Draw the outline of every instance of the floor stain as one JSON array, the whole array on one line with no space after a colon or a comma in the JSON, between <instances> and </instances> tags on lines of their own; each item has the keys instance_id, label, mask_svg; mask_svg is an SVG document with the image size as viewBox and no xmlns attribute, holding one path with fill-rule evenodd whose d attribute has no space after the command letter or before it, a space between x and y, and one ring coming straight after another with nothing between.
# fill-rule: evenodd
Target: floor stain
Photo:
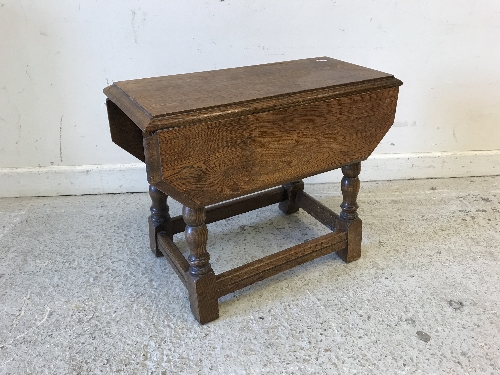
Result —
<instances>
[{"instance_id":1,"label":"floor stain","mask_svg":"<svg viewBox=\"0 0 500 375\"><path fill-rule=\"evenodd\" d=\"M449 300L448 302L449 306L453 308L456 311L463 309L464 305L463 302L459 301Z\"/></svg>"},{"instance_id":2,"label":"floor stain","mask_svg":"<svg viewBox=\"0 0 500 375\"><path fill-rule=\"evenodd\" d=\"M430 341L431 337L431 336L426 333L422 331L417 331L416 334L419 339L427 343L428 342Z\"/></svg>"}]
</instances>

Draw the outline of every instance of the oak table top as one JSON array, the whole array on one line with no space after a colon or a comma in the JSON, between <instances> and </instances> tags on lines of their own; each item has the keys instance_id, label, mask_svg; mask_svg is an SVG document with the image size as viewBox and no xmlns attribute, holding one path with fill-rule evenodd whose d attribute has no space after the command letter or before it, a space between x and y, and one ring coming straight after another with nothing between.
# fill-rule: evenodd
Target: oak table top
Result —
<instances>
[{"instance_id":1,"label":"oak table top","mask_svg":"<svg viewBox=\"0 0 500 375\"><path fill-rule=\"evenodd\" d=\"M115 82L104 90L105 95L114 102L145 132L151 132L162 128L180 126L194 119L205 121L214 118L234 117L257 110L281 107L292 102L305 102L370 90L400 86L401 82L389 74L327 57L318 57L306 59L202 72Z\"/></svg>"}]
</instances>

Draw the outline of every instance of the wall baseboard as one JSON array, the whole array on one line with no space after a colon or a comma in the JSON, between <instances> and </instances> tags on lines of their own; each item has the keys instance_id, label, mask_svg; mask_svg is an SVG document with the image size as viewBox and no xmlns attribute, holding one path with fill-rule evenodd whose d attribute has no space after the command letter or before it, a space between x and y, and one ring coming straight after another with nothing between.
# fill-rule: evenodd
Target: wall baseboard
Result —
<instances>
[{"instance_id":1,"label":"wall baseboard","mask_svg":"<svg viewBox=\"0 0 500 375\"><path fill-rule=\"evenodd\" d=\"M0 197L45 196L96 194L136 192L146 192L148 188L144 163L130 164L89 165L79 166L57 166L34 168L0 168ZM362 163L361 181L368 181L435 178L463 177L500 175L500 150L487 151L447 152L396 154L379 154L373 155L366 161ZM338 183L342 177L339 169L306 179L306 183Z\"/></svg>"},{"instance_id":2,"label":"wall baseboard","mask_svg":"<svg viewBox=\"0 0 500 375\"><path fill-rule=\"evenodd\" d=\"M89 165L75 166L56 166L33 168L0 168L0 197L45 196L72 195L116 193L135 192L148 192L148 186L145 167L143 163L128 164Z\"/></svg>"},{"instance_id":3,"label":"wall baseboard","mask_svg":"<svg viewBox=\"0 0 500 375\"><path fill-rule=\"evenodd\" d=\"M369 159L362 163L360 178L363 181L371 181L417 179L438 178L470 177L500 175L500 150L485 151L443 152L397 154L373 154ZM305 181L312 183L328 183L334 181L340 181L342 175L339 169L309 178Z\"/></svg>"}]
</instances>

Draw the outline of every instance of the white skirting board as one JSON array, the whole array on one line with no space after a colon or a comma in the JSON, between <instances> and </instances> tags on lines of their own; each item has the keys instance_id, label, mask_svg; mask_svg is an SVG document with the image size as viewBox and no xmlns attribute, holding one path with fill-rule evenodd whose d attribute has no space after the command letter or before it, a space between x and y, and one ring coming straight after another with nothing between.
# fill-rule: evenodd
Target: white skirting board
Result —
<instances>
[{"instance_id":1,"label":"white skirting board","mask_svg":"<svg viewBox=\"0 0 500 375\"><path fill-rule=\"evenodd\" d=\"M0 168L0 197L46 196L94 194L137 192L146 192L148 187L144 163L130 164L89 165L81 166L59 166L28 168ZM368 181L461 177L500 175L500 150L487 151L447 152L400 154L379 154L373 155L366 161L362 163L361 180ZM306 179L305 183L338 183L342 175L339 169Z\"/></svg>"}]
</instances>

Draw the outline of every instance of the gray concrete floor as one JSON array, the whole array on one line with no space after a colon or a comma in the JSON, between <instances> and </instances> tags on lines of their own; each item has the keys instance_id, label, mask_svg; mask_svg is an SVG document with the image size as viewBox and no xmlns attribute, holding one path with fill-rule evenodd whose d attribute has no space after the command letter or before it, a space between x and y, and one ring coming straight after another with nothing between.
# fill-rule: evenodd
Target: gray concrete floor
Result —
<instances>
[{"instance_id":1,"label":"gray concrete floor","mask_svg":"<svg viewBox=\"0 0 500 375\"><path fill-rule=\"evenodd\" d=\"M331 254L220 299L220 319L202 327L191 317L185 289L164 258L154 258L148 247L147 224L149 197L145 194L0 199L0 374L408 374L500 374L500 177L362 183L359 201L364 230L362 259L347 265ZM210 225L209 249L214 269L218 273L328 232L304 212L286 217L273 206ZM338 185L313 185L305 188L329 207L337 208L341 201ZM187 250L181 234L175 237L181 249ZM173 202L170 211L178 215L181 206Z\"/></svg>"}]
</instances>

